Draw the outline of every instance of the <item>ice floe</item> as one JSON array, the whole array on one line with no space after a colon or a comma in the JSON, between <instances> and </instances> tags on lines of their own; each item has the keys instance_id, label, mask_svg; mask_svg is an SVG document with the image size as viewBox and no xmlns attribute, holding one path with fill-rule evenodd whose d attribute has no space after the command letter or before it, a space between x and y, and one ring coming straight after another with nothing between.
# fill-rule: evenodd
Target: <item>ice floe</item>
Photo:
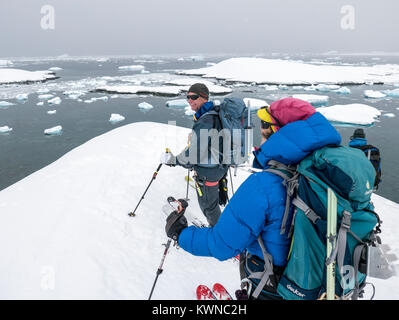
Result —
<instances>
[{"instance_id":1,"label":"ice floe","mask_svg":"<svg viewBox=\"0 0 399 320\"><path fill-rule=\"evenodd\" d=\"M256 58L231 58L222 61L213 66L198 69L184 70L178 70L177 74L194 75L210 78L222 79L233 82L242 82L262 84L279 84L294 85L317 84L322 83L331 85L338 84L363 84L368 81L376 83L397 83L399 80L399 65L350 66L343 66L317 65L309 63L288 60Z\"/></svg>"},{"instance_id":2,"label":"ice floe","mask_svg":"<svg viewBox=\"0 0 399 320\"><path fill-rule=\"evenodd\" d=\"M47 70L45 71L30 71L18 69L0 68L0 84L22 83L41 82L52 79L55 79L56 77L53 72Z\"/></svg>"},{"instance_id":3,"label":"ice floe","mask_svg":"<svg viewBox=\"0 0 399 320\"><path fill-rule=\"evenodd\" d=\"M60 125L50 128L44 130L44 134L47 135L58 135L62 134L62 127L63 126Z\"/></svg>"},{"instance_id":4,"label":"ice floe","mask_svg":"<svg viewBox=\"0 0 399 320\"><path fill-rule=\"evenodd\" d=\"M186 99L177 99L175 100L171 100L166 102L166 106L172 108L183 108L190 107L190 106Z\"/></svg>"},{"instance_id":5,"label":"ice floe","mask_svg":"<svg viewBox=\"0 0 399 320\"><path fill-rule=\"evenodd\" d=\"M110 122L113 124L115 124L125 120L125 117L119 114L118 114L112 113L114 114L111 114L109 121Z\"/></svg>"},{"instance_id":6,"label":"ice floe","mask_svg":"<svg viewBox=\"0 0 399 320\"><path fill-rule=\"evenodd\" d=\"M146 102L142 102L138 104L138 107L141 109L148 110L154 108L152 105Z\"/></svg>"},{"instance_id":7,"label":"ice floe","mask_svg":"<svg viewBox=\"0 0 399 320\"><path fill-rule=\"evenodd\" d=\"M55 97L47 101L48 103L49 104L54 105L54 104L56 105L61 104L62 100L60 97Z\"/></svg>"},{"instance_id":8,"label":"ice floe","mask_svg":"<svg viewBox=\"0 0 399 320\"><path fill-rule=\"evenodd\" d=\"M3 109L10 107L8 106L16 105L13 103L11 103L7 101L0 101L0 109L4 108Z\"/></svg>"},{"instance_id":9,"label":"ice floe","mask_svg":"<svg viewBox=\"0 0 399 320\"><path fill-rule=\"evenodd\" d=\"M0 128L0 134L8 133L12 131L13 129L7 126L3 126L1 127Z\"/></svg>"},{"instance_id":10,"label":"ice floe","mask_svg":"<svg viewBox=\"0 0 399 320\"><path fill-rule=\"evenodd\" d=\"M392 118L396 116L394 113L386 113L382 115L385 117Z\"/></svg>"},{"instance_id":11,"label":"ice floe","mask_svg":"<svg viewBox=\"0 0 399 320\"><path fill-rule=\"evenodd\" d=\"M55 96L52 94L40 94L39 96L38 94L38 99L41 100L47 100L52 98Z\"/></svg>"},{"instance_id":12,"label":"ice floe","mask_svg":"<svg viewBox=\"0 0 399 320\"><path fill-rule=\"evenodd\" d=\"M363 104L348 104L344 105L337 105L325 107L318 107L316 110L321 113L330 121L338 123L348 124L367 125L371 125L376 122L381 115L380 111L374 107Z\"/></svg>"},{"instance_id":13,"label":"ice floe","mask_svg":"<svg viewBox=\"0 0 399 320\"><path fill-rule=\"evenodd\" d=\"M125 66L119 66L118 69L124 71L141 71L145 69L145 66L141 65L129 65Z\"/></svg>"},{"instance_id":14,"label":"ice floe","mask_svg":"<svg viewBox=\"0 0 399 320\"><path fill-rule=\"evenodd\" d=\"M292 95L292 97L306 101L315 106L328 104L329 96L323 95L302 94L294 94L296 95Z\"/></svg>"},{"instance_id":15,"label":"ice floe","mask_svg":"<svg viewBox=\"0 0 399 320\"><path fill-rule=\"evenodd\" d=\"M104 86L99 86L93 91L98 92L116 93L121 94L150 94L162 96L178 96L181 92L181 88L174 86L156 86L152 87L148 86L126 85L108 85Z\"/></svg>"},{"instance_id":16,"label":"ice floe","mask_svg":"<svg viewBox=\"0 0 399 320\"><path fill-rule=\"evenodd\" d=\"M374 90L364 90L363 95L364 93L364 97L369 98L376 99L381 98L385 98L386 96L386 94L382 93L382 92Z\"/></svg>"},{"instance_id":17,"label":"ice floe","mask_svg":"<svg viewBox=\"0 0 399 320\"><path fill-rule=\"evenodd\" d=\"M386 90L382 91L384 94L390 97L399 98L399 89L394 89L392 90Z\"/></svg>"},{"instance_id":18,"label":"ice floe","mask_svg":"<svg viewBox=\"0 0 399 320\"><path fill-rule=\"evenodd\" d=\"M15 98L19 101L22 102L28 100L28 95L30 94L26 93L19 93L21 94L17 94Z\"/></svg>"}]
</instances>

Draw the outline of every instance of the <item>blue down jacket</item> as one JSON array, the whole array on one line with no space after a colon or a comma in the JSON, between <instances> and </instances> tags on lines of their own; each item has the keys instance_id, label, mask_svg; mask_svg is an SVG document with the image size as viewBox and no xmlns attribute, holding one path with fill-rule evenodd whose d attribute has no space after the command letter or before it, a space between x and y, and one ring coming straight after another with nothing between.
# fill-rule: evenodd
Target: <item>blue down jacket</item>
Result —
<instances>
[{"instance_id":1,"label":"blue down jacket","mask_svg":"<svg viewBox=\"0 0 399 320\"><path fill-rule=\"evenodd\" d=\"M263 256L257 240L258 235L261 235L267 251L272 255L274 266L285 266L290 245L290 240L287 236L289 226L286 230L286 234L280 235L280 230L285 207L286 191L279 176L268 172L259 172L251 175L241 185L235 193L221 215L217 224L212 228L198 228L191 226L183 230L178 240L179 245L185 250L197 256L208 256L223 260L233 257L246 249L250 253L262 258ZM268 161L273 159L286 164L296 164L313 151L329 144L340 144L341 138L339 134L323 115L317 112L307 119L287 124L274 134L255 152L254 167L267 168ZM292 216L286 223L290 225Z\"/></svg>"}]
</instances>

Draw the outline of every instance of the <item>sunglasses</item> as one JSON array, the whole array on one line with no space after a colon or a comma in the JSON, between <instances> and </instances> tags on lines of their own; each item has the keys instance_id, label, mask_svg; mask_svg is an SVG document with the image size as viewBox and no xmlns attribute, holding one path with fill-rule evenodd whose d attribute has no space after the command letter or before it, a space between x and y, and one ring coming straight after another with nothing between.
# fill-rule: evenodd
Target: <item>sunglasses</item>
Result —
<instances>
[{"instance_id":1,"label":"sunglasses","mask_svg":"<svg viewBox=\"0 0 399 320\"><path fill-rule=\"evenodd\" d=\"M261 109L265 109L266 112L271 116L272 116L276 123L270 123L263 120L261 120L261 125L263 129L266 129L272 126L280 127L281 128L283 126L277 118L271 114L268 108L268 107L264 106L266 107L261 107Z\"/></svg>"},{"instance_id":2,"label":"sunglasses","mask_svg":"<svg viewBox=\"0 0 399 320\"><path fill-rule=\"evenodd\" d=\"M268 122L261 120L261 125L262 129L267 129L273 125L275 125Z\"/></svg>"},{"instance_id":3,"label":"sunglasses","mask_svg":"<svg viewBox=\"0 0 399 320\"><path fill-rule=\"evenodd\" d=\"M187 100L191 100L189 99L193 100L197 100L200 96L201 95L187 95Z\"/></svg>"}]
</instances>

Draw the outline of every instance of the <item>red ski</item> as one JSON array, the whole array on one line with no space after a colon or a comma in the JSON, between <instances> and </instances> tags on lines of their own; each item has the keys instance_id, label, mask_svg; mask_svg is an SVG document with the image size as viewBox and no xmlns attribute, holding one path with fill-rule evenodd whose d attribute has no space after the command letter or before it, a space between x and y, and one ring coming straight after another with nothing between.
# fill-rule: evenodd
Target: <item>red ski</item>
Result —
<instances>
[{"instance_id":1,"label":"red ski","mask_svg":"<svg viewBox=\"0 0 399 320\"><path fill-rule=\"evenodd\" d=\"M210 288L209 288L205 285L199 285L197 288L196 292L197 296L197 300L218 300L212 292Z\"/></svg>"},{"instance_id":2,"label":"red ski","mask_svg":"<svg viewBox=\"0 0 399 320\"><path fill-rule=\"evenodd\" d=\"M231 296L225 288L224 286L219 283L216 283L213 285L212 292L217 299L218 300L233 300Z\"/></svg>"}]
</instances>

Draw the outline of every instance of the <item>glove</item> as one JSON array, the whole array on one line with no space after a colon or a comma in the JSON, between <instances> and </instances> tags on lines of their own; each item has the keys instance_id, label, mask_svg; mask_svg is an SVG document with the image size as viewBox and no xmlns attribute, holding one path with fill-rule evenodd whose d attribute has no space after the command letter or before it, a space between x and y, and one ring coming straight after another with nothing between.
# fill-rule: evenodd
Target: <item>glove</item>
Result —
<instances>
[{"instance_id":1,"label":"glove","mask_svg":"<svg viewBox=\"0 0 399 320\"><path fill-rule=\"evenodd\" d=\"M183 229L185 229L188 225L187 220L184 215L185 210L188 205L186 201L182 199L177 200L180 204L179 209L172 212L167 218L166 222L165 231L168 237L176 241L177 241Z\"/></svg>"},{"instance_id":2,"label":"glove","mask_svg":"<svg viewBox=\"0 0 399 320\"><path fill-rule=\"evenodd\" d=\"M227 179L225 175L219 182L218 186L219 192L219 205L226 206L227 202L229 201L228 194Z\"/></svg>"},{"instance_id":3,"label":"glove","mask_svg":"<svg viewBox=\"0 0 399 320\"><path fill-rule=\"evenodd\" d=\"M163 152L160 157L160 162L163 164L170 166L175 166L176 164L176 157L170 152Z\"/></svg>"}]
</instances>

